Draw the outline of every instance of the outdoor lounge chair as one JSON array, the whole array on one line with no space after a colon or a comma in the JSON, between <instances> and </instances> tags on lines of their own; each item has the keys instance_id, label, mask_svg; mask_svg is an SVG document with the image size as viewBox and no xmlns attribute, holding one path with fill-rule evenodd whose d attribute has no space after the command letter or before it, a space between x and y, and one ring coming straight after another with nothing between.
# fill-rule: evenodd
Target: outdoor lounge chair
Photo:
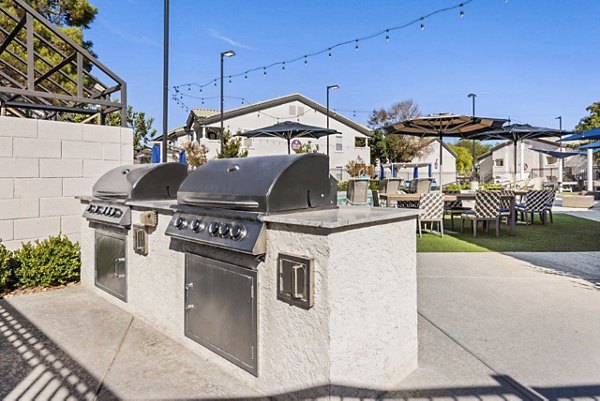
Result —
<instances>
[{"instance_id":1,"label":"outdoor lounge chair","mask_svg":"<svg viewBox=\"0 0 600 401\"><path fill-rule=\"evenodd\" d=\"M348 181L347 193L346 198L346 204L355 205L367 205L367 201L369 184L369 180L362 180L352 179Z\"/></svg>"},{"instance_id":2,"label":"outdoor lounge chair","mask_svg":"<svg viewBox=\"0 0 600 401\"><path fill-rule=\"evenodd\" d=\"M521 220L529 224L534 224L534 214L538 213L541 221L545 226L545 216L547 212L547 205L549 194L549 190L535 190L528 192L523 203L517 204L516 207L517 212L520 212ZM530 223L527 222L527 217L528 213L532 219Z\"/></svg>"},{"instance_id":3,"label":"outdoor lounge chair","mask_svg":"<svg viewBox=\"0 0 600 401\"><path fill-rule=\"evenodd\" d=\"M464 205L462 200L456 200L454 201L448 201L444 203L444 214L450 215L451 221L451 230L454 231L454 216L459 216L468 211L473 209L471 207ZM459 193L461 191L448 191L447 194Z\"/></svg>"},{"instance_id":4,"label":"outdoor lounge chair","mask_svg":"<svg viewBox=\"0 0 600 401\"><path fill-rule=\"evenodd\" d=\"M381 202L379 198L379 194L397 194L404 179L400 178L393 177L391 178L384 178L379 181L378 191L373 191L373 202L374 206L380 206ZM376 194L377 196L377 203L375 199Z\"/></svg>"},{"instance_id":5,"label":"outdoor lounge chair","mask_svg":"<svg viewBox=\"0 0 600 401\"><path fill-rule=\"evenodd\" d=\"M552 208L555 200L556 192L555 190L547 190L546 211L548 214L550 218L550 222L553 223L553 221Z\"/></svg>"},{"instance_id":6,"label":"outdoor lounge chair","mask_svg":"<svg viewBox=\"0 0 600 401\"><path fill-rule=\"evenodd\" d=\"M422 223L430 222L430 232L433 232L433 223L438 222L438 230L443 238L444 229L443 225L444 209L444 194L440 192L429 192L421 195L419 205L419 207L421 214L417 216L417 221L419 237L420 239L422 235Z\"/></svg>"},{"instance_id":7,"label":"outdoor lounge chair","mask_svg":"<svg viewBox=\"0 0 600 401\"><path fill-rule=\"evenodd\" d=\"M477 227L479 220L488 223L495 220L496 228L496 237L499 237L500 231L500 224L501 216L500 212L501 204L501 199L499 191L486 191L480 190L476 192L474 211L461 214L461 232L463 232L465 220L470 220L473 230L473 236L477 237ZM486 233L489 229L489 225L486 225Z\"/></svg>"},{"instance_id":8,"label":"outdoor lounge chair","mask_svg":"<svg viewBox=\"0 0 600 401\"><path fill-rule=\"evenodd\" d=\"M417 178L417 179L412 180L417 182L415 188L415 193L422 194L429 193L431 190L432 183L433 179L431 178Z\"/></svg>"}]
</instances>

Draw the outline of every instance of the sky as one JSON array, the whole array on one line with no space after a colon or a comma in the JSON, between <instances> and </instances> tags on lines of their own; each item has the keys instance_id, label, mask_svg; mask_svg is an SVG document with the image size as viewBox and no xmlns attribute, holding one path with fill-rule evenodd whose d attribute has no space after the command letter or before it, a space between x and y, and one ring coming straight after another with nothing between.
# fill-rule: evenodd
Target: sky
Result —
<instances>
[{"instance_id":1,"label":"sky","mask_svg":"<svg viewBox=\"0 0 600 401\"><path fill-rule=\"evenodd\" d=\"M365 125L371 111L409 98L418 104L423 114L447 112L471 115L472 103L469 93L476 93L476 114L488 117L510 118L512 122L559 128L556 116L562 116L563 129L573 129L580 119L588 114L585 108L600 99L600 55L598 51L600 0L472 0L463 6L464 16L460 16L461 7L423 19L424 29L420 30L420 21L403 29L390 30L388 42L384 34L368 40L354 40L408 23L437 10L459 5L461 0L259 0L230 0L224 1L170 0L169 87L190 83L209 84L201 92L196 85L181 87L182 105L169 97L168 128L173 129L184 124L188 114L184 107L219 109L219 87L210 83L220 75L220 52L234 50L237 55L225 59L224 110L255 102L299 92L325 106L326 86L336 84L341 88L330 92L330 108ZM155 119L153 127L162 133L163 45L163 0L88 0L99 9L96 19L85 33L102 62L127 82L129 105ZM229 80L227 76L298 57L300 61L265 69ZM306 64L301 56L325 49L325 54L308 58ZM329 58L327 48L347 40L350 44L333 49Z\"/></svg>"}]
</instances>

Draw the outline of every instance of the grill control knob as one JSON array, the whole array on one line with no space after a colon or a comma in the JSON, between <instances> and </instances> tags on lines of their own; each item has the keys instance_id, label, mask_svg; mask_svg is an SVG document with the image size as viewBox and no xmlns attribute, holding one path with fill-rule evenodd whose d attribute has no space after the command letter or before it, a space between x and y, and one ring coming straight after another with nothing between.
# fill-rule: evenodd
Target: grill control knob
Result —
<instances>
[{"instance_id":1,"label":"grill control knob","mask_svg":"<svg viewBox=\"0 0 600 401\"><path fill-rule=\"evenodd\" d=\"M108 215L106 216L110 215L110 212L111 214L113 208L111 207L106 207L104 210L104 215Z\"/></svg>"},{"instance_id":2,"label":"grill control knob","mask_svg":"<svg viewBox=\"0 0 600 401\"><path fill-rule=\"evenodd\" d=\"M101 214L103 213L103 209L105 209L101 206L97 206L95 212L97 214Z\"/></svg>"},{"instance_id":3,"label":"grill control knob","mask_svg":"<svg viewBox=\"0 0 600 401\"><path fill-rule=\"evenodd\" d=\"M120 209L116 208L115 208L114 212L114 216L117 218L121 217L123 213Z\"/></svg>"},{"instance_id":4,"label":"grill control knob","mask_svg":"<svg viewBox=\"0 0 600 401\"><path fill-rule=\"evenodd\" d=\"M212 236L217 236L219 233L220 228L220 224L218 222L214 222L210 224L208 228L209 234Z\"/></svg>"},{"instance_id":5,"label":"grill control knob","mask_svg":"<svg viewBox=\"0 0 600 401\"><path fill-rule=\"evenodd\" d=\"M88 212L93 213L95 212L96 206L92 204L91 203L87 209Z\"/></svg>"},{"instance_id":6,"label":"grill control knob","mask_svg":"<svg viewBox=\"0 0 600 401\"><path fill-rule=\"evenodd\" d=\"M230 232L231 226L230 224L226 223L222 224L221 224L218 231L219 236L223 237L227 237Z\"/></svg>"},{"instance_id":7,"label":"grill control knob","mask_svg":"<svg viewBox=\"0 0 600 401\"><path fill-rule=\"evenodd\" d=\"M117 208L111 208L110 212L110 216L115 216L117 211Z\"/></svg>"},{"instance_id":8,"label":"grill control knob","mask_svg":"<svg viewBox=\"0 0 600 401\"><path fill-rule=\"evenodd\" d=\"M187 224L186 225L186 220L182 217L177 217L174 223L174 226L179 229L184 229Z\"/></svg>"},{"instance_id":9,"label":"grill control knob","mask_svg":"<svg viewBox=\"0 0 600 401\"><path fill-rule=\"evenodd\" d=\"M243 239L246 236L247 232L246 228L243 226L234 224L231 228L230 233L230 237L234 240L238 241Z\"/></svg>"},{"instance_id":10,"label":"grill control knob","mask_svg":"<svg viewBox=\"0 0 600 401\"><path fill-rule=\"evenodd\" d=\"M193 219L190 225L191 229L195 232L198 232L203 230L204 229L204 225L201 221L197 219Z\"/></svg>"}]
</instances>

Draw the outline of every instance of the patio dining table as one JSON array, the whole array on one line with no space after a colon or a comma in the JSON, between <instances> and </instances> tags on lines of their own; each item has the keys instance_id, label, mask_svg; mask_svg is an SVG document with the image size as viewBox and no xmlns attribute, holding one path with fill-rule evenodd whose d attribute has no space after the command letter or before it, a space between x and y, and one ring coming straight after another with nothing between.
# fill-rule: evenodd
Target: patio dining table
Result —
<instances>
[{"instance_id":1,"label":"patio dining table","mask_svg":"<svg viewBox=\"0 0 600 401\"><path fill-rule=\"evenodd\" d=\"M510 215L509 222L509 229L510 235L515 235L516 231L516 211L515 204L516 206L515 196L526 194L521 191L515 191L515 195L505 194L501 195L501 199L510 201L509 208ZM411 201L415 202L420 200L421 194L380 194L381 201L386 203L389 208L392 202L405 201ZM458 194L444 194L444 202L450 202L460 200L475 201L476 193L460 193Z\"/></svg>"}]
</instances>

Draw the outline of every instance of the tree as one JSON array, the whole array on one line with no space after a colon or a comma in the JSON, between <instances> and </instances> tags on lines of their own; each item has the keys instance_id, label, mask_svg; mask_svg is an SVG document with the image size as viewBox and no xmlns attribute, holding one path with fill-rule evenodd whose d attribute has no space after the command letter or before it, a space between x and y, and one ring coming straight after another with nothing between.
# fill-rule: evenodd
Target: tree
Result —
<instances>
[{"instance_id":1,"label":"tree","mask_svg":"<svg viewBox=\"0 0 600 401\"><path fill-rule=\"evenodd\" d=\"M27 0L28 4L41 14L66 35L75 42L91 52L92 42L84 40L83 30L87 29L96 16L97 9L87 2L89 0ZM23 63L16 58L27 59L26 49L20 45L16 41L12 41L0 56L1 59L11 66L3 70L13 79L24 84L24 78L23 73L27 71ZM60 85L72 93L76 93L76 88L74 83L57 71L49 76L56 84L47 81L43 82L47 89L56 93L63 93ZM62 60L62 56L39 40L34 40L34 51L55 66ZM64 42L49 30L36 21L33 26L35 32L64 53L67 49ZM21 18L21 9L10 0L0 0L0 7L18 20ZM0 25L10 33L17 24L13 19L4 14L0 14ZM62 68L63 72L72 79L76 80L77 72L73 63ZM48 71L51 67L44 63L36 61L35 67L42 74ZM21 29L15 38L23 43L27 41L27 30ZM84 68L91 69L89 63L84 62ZM89 86L92 82L84 82Z\"/></svg>"},{"instance_id":2,"label":"tree","mask_svg":"<svg viewBox=\"0 0 600 401\"><path fill-rule=\"evenodd\" d=\"M359 155L356 160L350 161L345 167L346 170L351 177L356 177L363 176L369 177L373 174L374 168L372 165L368 165Z\"/></svg>"},{"instance_id":3,"label":"tree","mask_svg":"<svg viewBox=\"0 0 600 401\"><path fill-rule=\"evenodd\" d=\"M420 116L420 110L418 106L410 99L392 104L388 109L382 108L373 110L373 111L368 123L370 127L374 129L374 133L369 142L371 154L371 164L391 162L410 162L413 158L423 156L430 141L414 137L398 135L386 135L382 129L383 126L400 122Z\"/></svg>"},{"instance_id":4,"label":"tree","mask_svg":"<svg viewBox=\"0 0 600 401\"><path fill-rule=\"evenodd\" d=\"M456 161L456 168L457 172L464 175L466 174L470 174L473 166L473 162L472 151L463 146L459 146L458 144L448 144L457 154Z\"/></svg>"},{"instance_id":5,"label":"tree","mask_svg":"<svg viewBox=\"0 0 600 401\"><path fill-rule=\"evenodd\" d=\"M579 122L575 128L575 132L581 132L595 128L600 127L600 101L595 103L585 108L589 113L589 115L582 118ZM595 154L594 155L594 162L596 165L600 165L600 152Z\"/></svg>"},{"instance_id":6,"label":"tree","mask_svg":"<svg viewBox=\"0 0 600 401\"><path fill-rule=\"evenodd\" d=\"M483 144L480 140L475 140L475 157L477 158L487 153L492 149L492 145L488 144ZM455 145L467 149L472 155L473 142L472 140L460 139Z\"/></svg>"},{"instance_id":7,"label":"tree","mask_svg":"<svg viewBox=\"0 0 600 401\"><path fill-rule=\"evenodd\" d=\"M208 147L200 144L196 141L188 141L184 146L184 150L186 155L186 159L190 170L193 170L200 166L204 164L208 161L207 155L209 151Z\"/></svg>"},{"instance_id":8,"label":"tree","mask_svg":"<svg viewBox=\"0 0 600 401\"><path fill-rule=\"evenodd\" d=\"M243 149L242 151L241 137L237 137L233 138L230 131L225 131L223 135L223 151L218 153L217 158L242 158L248 156L248 149Z\"/></svg>"},{"instance_id":9,"label":"tree","mask_svg":"<svg viewBox=\"0 0 600 401\"><path fill-rule=\"evenodd\" d=\"M157 132L152 126L154 118L150 117L146 118L145 112L138 112L134 111L132 105L127 105L127 125L133 129L133 146L135 151L139 151L143 149L149 138L154 137ZM106 125L113 126L121 126L121 113L112 113L106 116Z\"/></svg>"}]
</instances>

